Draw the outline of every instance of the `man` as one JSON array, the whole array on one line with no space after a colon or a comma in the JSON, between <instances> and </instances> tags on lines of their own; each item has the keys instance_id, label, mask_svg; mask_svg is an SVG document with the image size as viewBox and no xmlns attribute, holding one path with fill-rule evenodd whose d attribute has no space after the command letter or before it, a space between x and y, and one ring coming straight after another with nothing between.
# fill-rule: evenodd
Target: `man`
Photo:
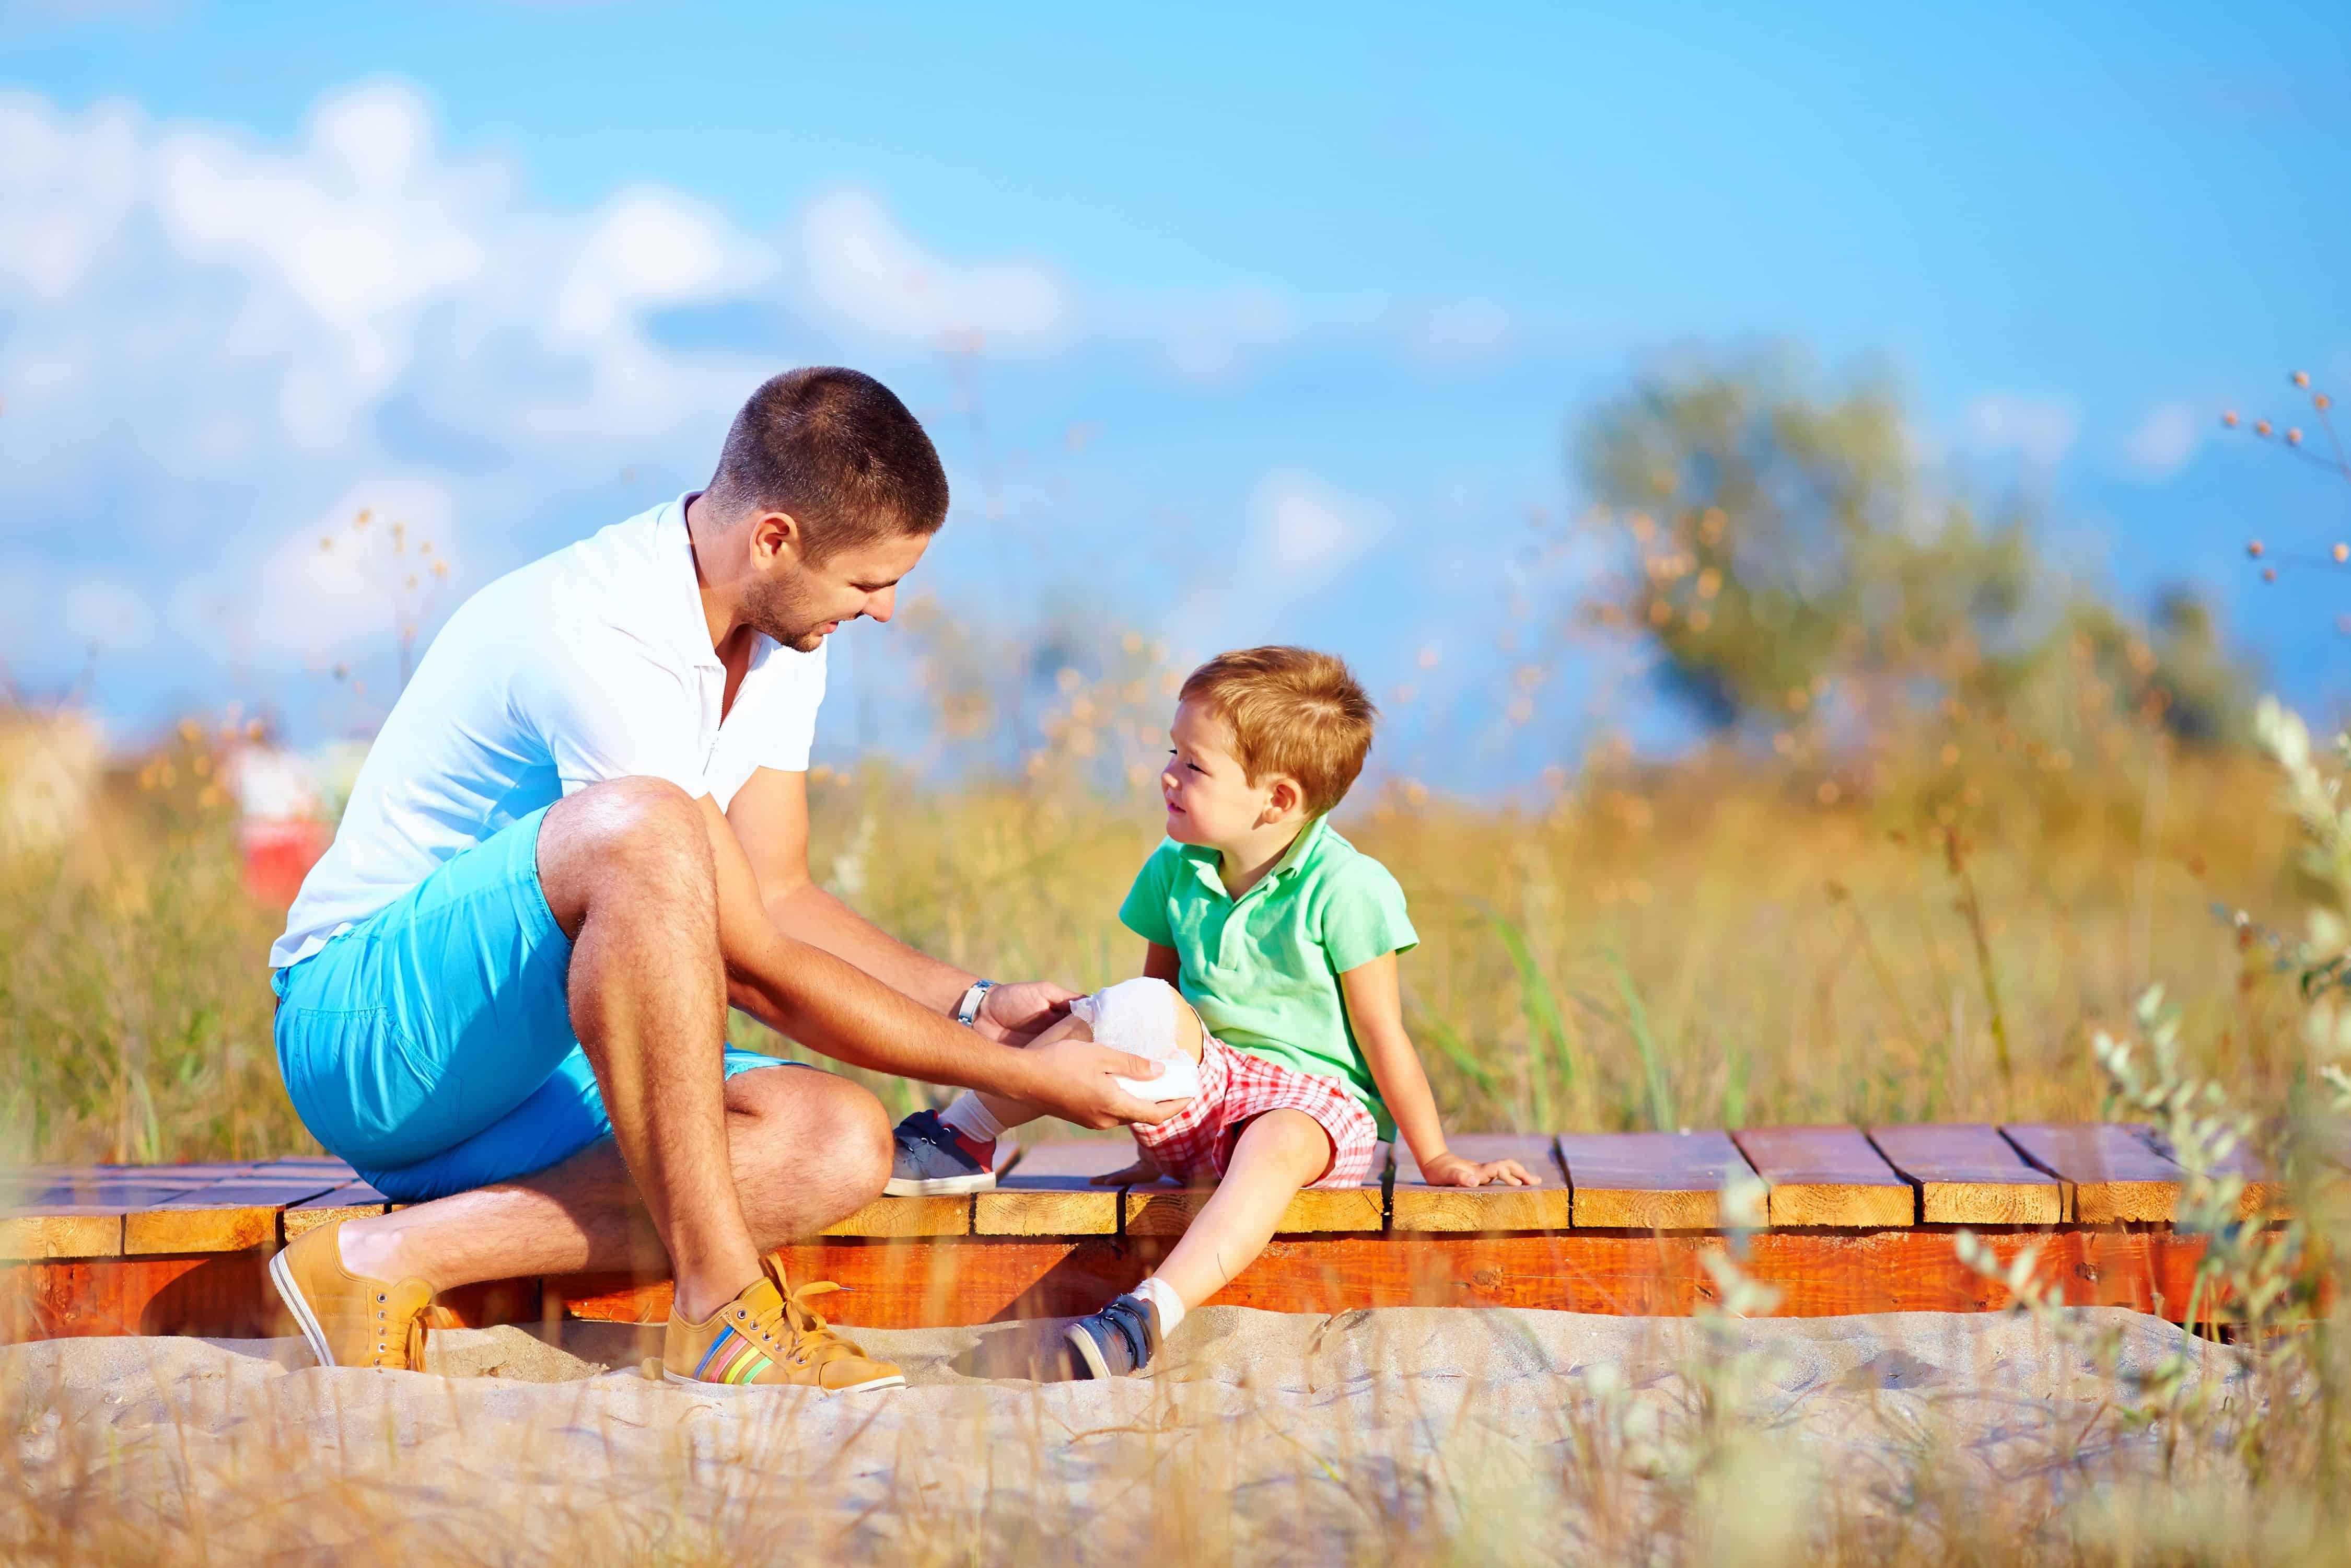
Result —
<instances>
[{"instance_id":1,"label":"man","mask_svg":"<svg viewBox=\"0 0 2351 1568\"><path fill-rule=\"evenodd\" d=\"M1016 1049L1050 1022L1071 993L1042 982L995 987L900 945L829 897L808 875L805 773L831 632L862 615L882 622L948 508L946 475L920 423L885 387L852 371L812 368L778 376L755 392L734 422L709 487L612 527L492 583L457 610L428 651L371 750L333 844L308 878L272 956L279 1059L293 1103L315 1135L407 1209L313 1230L271 1261L271 1276L317 1354L327 1364L413 1366L434 1293L481 1279L629 1267L648 1217L676 1280L664 1361L669 1378L722 1390L778 1384L878 1389L902 1381L804 1310L765 1251L851 1212L880 1193L892 1166L892 1132L877 1101L843 1079L722 1047L730 1002L835 1060L933 1082L986 1088L1097 1127L1165 1116L1112 1083L1156 1067L1087 1042Z\"/></svg>"}]
</instances>

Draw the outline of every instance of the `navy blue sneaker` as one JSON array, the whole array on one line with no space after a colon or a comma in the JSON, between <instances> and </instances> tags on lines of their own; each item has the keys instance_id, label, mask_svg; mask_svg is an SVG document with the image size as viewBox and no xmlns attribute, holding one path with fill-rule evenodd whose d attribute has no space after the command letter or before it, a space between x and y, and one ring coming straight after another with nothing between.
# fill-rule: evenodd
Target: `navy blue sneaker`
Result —
<instances>
[{"instance_id":1,"label":"navy blue sneaker","mask_svg":"<svg viewBox=\"0 0 2351 1568\"><path fill-rule=\"evenodd\" d=\"M893 1131L893 1168L883 1192L893 1196L958 1195L994 1189L997 1180L993 1161L981 1161L965 1146L954 1130L945 1125L935 1111L925 1110L907 1116ZM994 1148L999 1158L1006 1151L1002 1139Z\"/></svg>"},{"instance_id":2,"label":"navy blue sneaker","mask_svg":"<svg viewBox=\"0 0 2351 1568\"><path fill-rule=\"evenodd\" d=\"M1130 1375L1146 1366L1161 1343L1155 1307L1133 1293L1123 1293L1098 1312L1071 1323L1065 1336L1090 1375L1097 1379Z\"/></svg>"}]
</instances>

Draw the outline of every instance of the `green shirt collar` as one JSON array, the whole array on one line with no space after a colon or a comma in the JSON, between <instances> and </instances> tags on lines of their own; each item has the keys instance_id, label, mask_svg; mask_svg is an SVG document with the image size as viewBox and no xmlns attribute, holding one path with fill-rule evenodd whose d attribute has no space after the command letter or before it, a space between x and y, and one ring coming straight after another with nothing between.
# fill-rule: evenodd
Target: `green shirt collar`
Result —
<instances>
[{"instance_id":1,"label":"green shirt collar","mask_svg":"<svg viewBox=\"0 0 2351 1568\"><path fill-rule=\"evenodd\" d=\"M1327 814L1314 818L1271 870L1241 897L1246 898L1263 889L1288 881L1312 862L1327 834L1329 819ZM1220 852L1212 847L1188 844L1180 846L1181 854L1192 864L1196 877L1218 896L1232 899L1222 881L1219 866Z\"/></svg>"}]
</instances>

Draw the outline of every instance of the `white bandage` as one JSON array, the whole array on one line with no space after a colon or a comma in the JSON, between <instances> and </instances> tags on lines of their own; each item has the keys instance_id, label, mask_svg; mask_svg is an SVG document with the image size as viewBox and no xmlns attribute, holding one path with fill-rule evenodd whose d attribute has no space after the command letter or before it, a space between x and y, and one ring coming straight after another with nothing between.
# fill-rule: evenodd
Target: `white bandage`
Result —
<instances>
[{"instance_id":1,"label":"white bandage","mask_svg":"<svg viewBox=\"0 0 2351 1568\"><path fill-rule=\"evenodd\" d=\"M1192 1099L1200 1090L1197 1063L1176 1041L1179 1009L1186 1006L1174 988L1160 980L1138 977L1071 1001L1070 1011L1089 1025L1094 1042L1164 1063L1162 1076L1149 1080L1113 1078L1121 1089L1146 1103Z\"/></svg>"}]
</instances>

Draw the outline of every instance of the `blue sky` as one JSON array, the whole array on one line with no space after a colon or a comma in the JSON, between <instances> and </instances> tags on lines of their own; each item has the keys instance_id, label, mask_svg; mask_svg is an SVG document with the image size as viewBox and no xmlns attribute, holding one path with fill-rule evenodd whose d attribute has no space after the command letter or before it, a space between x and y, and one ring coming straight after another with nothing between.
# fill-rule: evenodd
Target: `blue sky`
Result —
<instances>
[{"instance_id":1,"label":"blue sky","mask_svg":"<svg viewBox=\"0 0 2351 1568\"><path fill-rule=\"evenodd\" d=\"M388 667L390 603L317 537L362 505L435 536L452 568L427 618L472 584L701 478L734 402L767 370L820 358L872 368L934 422L958 488L958 509L924 575L947 607L1008 622L1084 610L1190 651L1269 637L1321 642L1455 716L1400 725L1393 763L1465 786L1573 755L1596 716L1669 737L1654 698L1584 662L1548 686L1533 733L1502 732L1486 698L1573 590L1572 570L1515 580L1527 507L1574 505L1562 440L1575 415L1661 352L1798 342L1829 369L1892 365L1914 393L1920 440L1952 482L2044 497L2053 560L2137 600L2168 580L2204 585L2269 681L2311 706L2341 703L2343 579L2311 571L2263 590L2240 553L2249 535L2315 551L2351 530L2351 488L2217 429L2222 406L2299 419L2287 371L2351 389L2340 258L2351 251L2339 130L2351 68L2351 24L2338 8L1626 6L1256 8L0 4L0 659L20 687L53 693L83 677L119 735L236 696L269 704L298 734L354 722L324 670ZM900 685L909 644L861 626L837 647L845 690ZM880 700L842 703L833 743L851 749Z\"/></svg>"}]
</instances>

